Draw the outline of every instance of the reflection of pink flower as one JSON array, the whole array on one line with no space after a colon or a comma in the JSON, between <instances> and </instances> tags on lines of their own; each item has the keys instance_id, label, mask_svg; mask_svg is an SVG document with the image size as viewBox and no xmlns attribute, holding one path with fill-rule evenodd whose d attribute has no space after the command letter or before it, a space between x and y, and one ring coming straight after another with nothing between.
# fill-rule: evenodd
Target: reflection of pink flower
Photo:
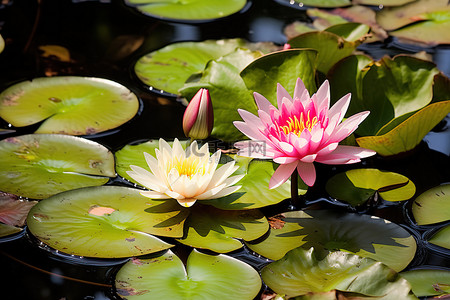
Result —
<instances>
[{"instance_id":1,"label":"reflection of pink flower","mask_svg":"<svg viewBox=\"0 0 450 300\"><path fill-rule=\"evenodd\" d=\"M363 158L374 155L374 151L358 147L337 145L338 143L351 134L368 115L368 111L359 113L348 118L340 124L348 108L350 100L350 94L345 95L330 108L330 95L328 81L325 81L315 94L311 98L302 81L298 79L296 83L293 99L281 85L277 85L277 97L278 109L271 104L268 100L258 93L253 94L258 108L258 117L244 110L238 111L244 122L237 121L233 124L253 141L242 141L234 144L240 150L238 155L272 159L280 165L273 175L269 183L270 188L277 187L286 181L296 168L303 181L310 186L314 184L316 176L314 161L326 164L347 164L359 162ZM264 143L264 151L258 151L263 147L255 147L255 143Z\"/></svg>"}]
</instances>

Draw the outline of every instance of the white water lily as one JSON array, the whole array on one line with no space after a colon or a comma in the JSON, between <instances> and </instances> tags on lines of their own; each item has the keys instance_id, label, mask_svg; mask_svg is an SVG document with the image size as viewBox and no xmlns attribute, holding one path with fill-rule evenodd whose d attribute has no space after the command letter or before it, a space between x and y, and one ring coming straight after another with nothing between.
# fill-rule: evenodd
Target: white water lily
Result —
<instances>
[{"instance_id":1,"label":"white water lily","mask_svg":"<svg viewBox=\"0 0 450 300\"><path fill-rule=\"evenodd\" d=\"M174 139L173 148L164 140L160 138L159 143L159 149L155 149L156 158L149 154L144 152L145 159L151 171L150 172L138 166L130 165L131 171L127 171L128 175L141 185L149 189L149 191L140 192L142 195L153 199L167 199L172 198L177 200L179 204L185 207L190 207L198 200L214 199L228 195L238 190L242 186L233 186L245 175L237 175L230 177L238 168L233 160L217 169L221 154L220 150L210 156L207 143L199 149L196 140L184 151L178 139Z\"/></svg>"}]
</instances>

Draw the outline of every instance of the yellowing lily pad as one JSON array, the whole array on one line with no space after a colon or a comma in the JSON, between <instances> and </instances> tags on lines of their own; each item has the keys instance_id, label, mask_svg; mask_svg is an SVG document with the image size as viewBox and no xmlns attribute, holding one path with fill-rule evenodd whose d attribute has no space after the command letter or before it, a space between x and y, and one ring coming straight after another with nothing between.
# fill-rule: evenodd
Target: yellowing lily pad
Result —
<instances>
[{"instance_id":1,"label":"yellowing lily pad","mask_svg":"<svg viewBox=\"0 0 450 300\"><path fill-rule=\"evenodd\" d=\"M428 241L428 242L433 244L450 250L450 225L448 225L440 229L435 233L434 233Z\"/></svg>"},{"instance_id":2,"label":"yellowing lily pad","mask_svg":"<svg viewBox=\"0 0 450 300\"><path fill-rule=\"evenodd\" d=\"M137 258L130 261L121 268L116 276L115 285L118 295L125 299L133 300L148 299L177 299L181 300L196 299L249 300L256 298L261 286L261 280L257 271L243 262L225 255L210 255L202 253L194 249L189 256L185 267L180 259L169 250L164 254L158 257L142 259Z\"/></svg>"},{"instance_id":3,"label":"yellowing lily pad","mask_svg":"<svg viewBox=\"0 0 450 300\"><path fill-rule=\"evenodd\" d=\"M28 227L32 234L46 244L62 252L81 256L105 258L115 258L135 256L156 252L173 246L152 235L159 235L173 237L180 237L183 233L183 224L189 212L182 207L175 201L155 201L140 195L140 190L131 188L114 186L103 186L73 190L58 194L41 201L31 209L27 219Z\"/></svg>"},{"instance_id":4,"label":"yellowing lily pad","mask_svg":"<svg viewBox=\"0 0 450 300\"><path fill-rule=\"evenodd\" d=\"M417 248L415 240L406 230L399 226L386 220L377 217L365 215L323 210L310 210L306 211L293 211L280 214L268 219L271 226L269 237L258 244L246 243L248 247L259 254L274 260L280 259L289 251L300 246L306 249L314 247L316 251L323 253L339 250L351 252L362 257L368 257L381 262L397 271L404 269L413 259Z\"/></svg>"},{"instance_id":5,"label":"yellowing lily pad","mask_svg":"<svg viewBox=\"0 0 450 300\"><path fill-rule=\"evenodd\" d=\"M417 197L413 203L412 207L412 211L414 218L418 225L425 225L437 223L450 220L450 184L444 184L439 186L432 188L426 191Z\"/></svg>"},{"instance_id":6,"label":"yellowing lily pad","mask_svg":"<svg viewBox=\"0 0 450 300\"><path fill-rule=\"evenodd\" d=\"M1 238L15 234L20 232L24 229L21 228L9 225L0 223L0 238Z\"/></svg>"},{"instance_id":7,"label":"yellowing lily pad","mask_svg":"<svg viewBox=\"0 0 450 300\"><path fill-rule=\"evenodd\" d=\"M224 253L239 249L243 247L242 241L248 241L257 239L266 233L269 227L267 220L261 212L257 209L249 210L221 210L209 205L203 205L197 204L191 208L191 213L186 223L185 236L177 241L196 248L208 249L220 253Z\"/></svg>"},{"instance_id":8,"label":"yellowing lily pad","mask_svg":"<svg viewBox=\"0 0 450 300\"><path fill-rule=\"evenodd\" d=\"M36 78L31 81L22 82L9 87L0 94L0 117L18 128L44 121L35 132L37 133L57 133L73 135L90 135L118 127L135 116L139 107L139 102L135 94L122 85L106 79L69 76Z\"/></svg>"},{"instance_id":9,"label":"yellowing lily pad","mask_svg":"<svg viewBox=\"0 0 450 300\"><path fill-rule=\"evenodd\" d=\"M376 297L378 299L418 299L412 294L410 284L391 269L385 265L369 258L363 258L347 252L339 251L329 253L325 258L319 261L313 247L307 250L300 247L288 252L283 258L268 265L261 271L262 278L267 285L273 290L279 294L283 294L288 298L314 293L326 292L334 290L357 293L368 296Z\"/></svg>"},{"instance_id":10,"label":"yellowing lily pad","mask_svg":"<svg viewBox=\"0 0 450 300\"><path fill-rule=\"evenodd\" d=\"M430 296L434 296L446 294L450 294L450 270L430 269L417 269L403 272L399 274L411 284L414 294L419 297Z\"/></svg>"},{"instance_id":11,"label":"yellowing lily pad","mask_svg":"<svg viewBox=\"0 0 450 300\"><path fill-rule=\"evenodd\" d=\"M340 7L347 6L351 5L351 0L276 0L279 2L286 5L287 4L295 6L302 8L304 6L316 7L327 8Z\"/></svg>"},{"instance_id":12,"label":"yellowing lily pad","mask_svg":"<svg viewBox=\"0 0 450 300\"><path fill-rule=\"evenodd\" d=\"M0 190L12 194L35 199L43 199L60 192L81 187L104 185L111 177L115 177L114 162L113 154L105 147L95 142L83 138L56 134L32 134L8 138L0 141Z\"/></svg>"},{"instance_id":13,"label":"yellowing lily pad","mask_svg":"<svg viewBox=\"0 0 450 300\"><path fill-rule=\"evenodd\" d=\"M177 1L169 0L126 0L127 4L134 7L143 14L153 17L172 21L203 22L225 17L238 12L245 7L247 0L191 0Z\"/></svg>"},{"instance_id":14,"label":"yellowing lily pad","mask_svg":"<svg viewBox=\"0 0 450 300\"><path fill-rule=\"evenodd\" d=\"M333 197L347 202L354 206L361 205L376 194L386 201L402 201L407 200L414 196L416 189L414 183L404 176L400 174L391 172L381 171L377 169L353 169L342 173L338 174L329 179L326 185L327 192Z\"/></svg>"}]
</instances>

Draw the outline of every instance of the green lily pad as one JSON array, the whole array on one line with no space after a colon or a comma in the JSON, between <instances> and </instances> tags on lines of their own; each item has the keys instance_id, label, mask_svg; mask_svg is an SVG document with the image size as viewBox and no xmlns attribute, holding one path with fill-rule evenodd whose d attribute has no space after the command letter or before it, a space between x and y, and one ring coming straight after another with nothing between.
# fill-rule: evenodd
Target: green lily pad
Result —
<instances>
[{"instance_id":1,"label":"green lily pad","mask_svg":"<svg viewBox=\"0 0 450 300\"><path fill-rule=\"evenodd\" d=\"M347 41L351 42L364 41L371 28L367 25L359 23L348 22L343 24L337 24L329 27L324 31L330 32L342 37Z\"/></svg>"},{"instance_id":2,"label":"green lily pad","mask_svg":"<svg viewBox=\"0 0 450 300\"><path fill-rule=\"evenodd\" d=\"M448 225L440 229L435 233L433 235L428 241L428 242L433 244L450 250L450 225Z\"/></svg>"},{"instance_id":3,"label":"green lily pad","mask_svg":"<svg viewBox=\"0 0 450 300\"><path fill-rule=\"evenodd\" d=\"M5 45L4 39L3 38L1 34L0 35L0 53L3 52Z\"/></svg>"},{"instance_id":4,"label":"green lily pad","mask_svg":"<svg viewBox=\"0 0 450 300\"><path fill-rule=\"evenodd\" d=\"M402 201L407 200L414 196L416 189L414 183L401 174L373 169L354 169L338 174L329 179L326 185L327 192L333 197L347 202L354 206L361 205L376 194L386 201Z\"/></svg>"},{"instance_id":5,"label":"green lily pad","mask_svg":"<svg viewBox=\"0 0 450 300\"><path fill-rule=\"evenodd\" d=\"M369 296L377 297L377 299L418 299L412 294L410 284L386 265L368 258L363 258L353 254L341 251L332 252L320 261L317 257L313 247L308 250L299 247L290 251L281 259L271 263L262 269L261 274L263 280L270 288L279 294L284 294L288 297L303 295L310 293L325 292L335 290L358 293Z\"/></svg>"},{"instance_id":6,"label":"green lily pad","mask_svg":"<svg viewBox=\"0 0 450 300\"><path fill-rule=\"evenodd\" d=\"M284 2L291 4L295 3L299 3L300 7L307 6L315 7L330 8L347 6L351 5L351 0L295 0L293 1L289 0L285 0ZM283 1L278 0L278 1L283 2Z\"/></svg>"},{"instance_id":7,"label":"green lily pad","mask_svg":"<svg viewBox=\"0 0 450 300\"><path fill-rule=\"evenodd\" d=\"M101 187L91 187L69 191L55 195L40 202L31 209L27 219L27 225L32 234L44 243L62 252L81 256L107 258L115 258L135 256L156 252L173 246L157 238L152 234L173 237L178 237L182 236L184 222L189 212L182 207L174 200L155 201L140 195L140 190L131 188L114 186L103 186Z\"/></svg>"},{"instance_id":8,"label":"green lily pad","mask_svg":"<svg viewBox=\"0 0 450 300\"><path fill-rule=\"evenodd\" d=\"M385 156L394 155L399 153L408 151L416 147L431 129L433 129L450 111L450 100L430 104L412 115L406 115L403 122L401 118L397 121L395 118L392 122L396 122L392 125L388 123L386 126L395 127L391 130L384 134L380 135L360 137L360 138L355 139L360 147L366 148L374 150L379 154ZM400 122L398 125L395 123Z\"/></svg>"},{"instance_id":9,"label":"green lily pad","mask_svg":"<svg viewBox=\"0 0 450 300\"><path fill-rule=\"evenodd\" d=\"M387 8L380 10L377 14L376 20L384 29L389 30L394 30L407 25L418 21L422 21L427 20L430 16L429 14L437 11L441 11L448 10L448 0L419 0L417 1L413 1L403 6Z\"/></svg>"},{"instance_id":10,"label":"green lily pad","mask_svg":"<svg viewBox=\"0 0 450 300\"><path fill-rule=\"evenodd\" d=\"M263 207L270 205L276 204L285 199L290 198L291 194L290 189L290 180L279 187L274 189L269 189L269 181L276 167L272 161L258 160L234 155L230 157L236 161L239 168L234 174L247 174L236 184L242 187L236 192L224 197L216 199L202 201L202 204L212 205L220 209L228 210L251 209ZM307 187L304 183L298 191L300 195L306 194Z\"/></svg>"},{"instance_id":11,"label":"green lily pad","mask_svg":"<svg viewBox=\"0 0 450 300\"><path fill-rule=\"evenodd\" d=\"M27 126L45 120L36 131L36 133L59 133L73 135L90 135L118 127L135 116L139 107L139 102L135 94L122 85L107 79L70 76L63 76L59 77L52 77L36 78L31 81L25 81L9 87L0 94L0 117L17 127Z\"/></svg>"},{"instance_id":12,"label":"green lily pad","mask_svg":"<svg viewBox=\"0 0 450 300\"><path fill-rule=\"evenodd\" d=\"M244 47L246 43L243 39L227 39L223 40L209 40L201 42L181 42L172 44L143 56L135 63L134 70L139 79L155 91L159 90L174 94L178 94L178 90L183 86L190 76L202 72L210 60L216 59L229 53L240 47Z\"/></svg>"},{"instance_id":13,"label":"green lily pad","mask_svg":"<svg viewBox=\"0 0 450 300\"><path fill-rule=\"evenodd\" d=\"M105 184L111 177L115 177L114 158L111 152L105 147L95 142L82 138L65 135L53 134L32 134L8 138L0 141L0 190L21 196L36 199L42 199L63 191L88 186L96 186Z\"/></svg>"},{"instance_id":14,"label":"green lily pad","mask_svg":"<svg viewBox=\"0 0 450 300\"><path fill-rule=\"evenodd\" d=\"M428 269L417 269L414 270L402 272L399 274L404 278L411 284L414 294L419 297L441 295L449 293L450 294L450 270Z\"/></svg>"},{"instance_id":15,"label":"green lily pad","mask_svg":"<svg viewBox=\"0 0 450 300\"><path fill-rule=\"evenodd\" d=\"M247 0L230 0L226 1L218 0L186 0L182 1L166 0L126 0L127 5L134 6L139 12L152 17L176 21L201 22L210 21L228 16L238 12L245 7Z\"/></svg>"},{"instance_id":16,"label":"green lily pad","mask_svg":"<svg viewBox=\"0 0 450 300\"><path fill-rule=\"evenodd\" d=\"M450 220L450 184L445 184L432 188L424 192L415 199L412 206L412 212L415 220L418 225L425 225L437 223Z\"/></svg>"},{"instance_id":17,"label":"green lily pad","mask_svg":"<svg viewBox=\"0 0 450 300\"><path fill-rule=\"evenodd\" d=\"M317 55L316 66L319 71L325 74L329 71L331 67L344 57L350 56L359 44L363 43L359 40L354 42L347 41L343 38L331 32L322 31L320 32L310 32L302 34L288 41L292 48L308 48L316 50L318 54Z\"/></svg>"},{"instance_id":18,"label":"green lily pad","mask_svg":"<svg viewBox=\"0 0 450 300\"><path fill-rule=\"evenodd\" d=\"M0 223L0 238L15 234L22 231L24 229L17 227Z\"/></svg>"},{"instance_id":19,"label":"green lily pad","mask_svg":"<svg viewBox=\"0 0 450 300\"><path fill-rule=\"evenodd\" d=\"M116 277L115 284L118 293L122 298L131 300L148 299L197 299L252 300L258 293L261 286L261 280L258 273L250 266L234 258L224 255L207 255L194 249L189 256L185 268L182 261L169 250L164 254L155 258L145 259L136 258L126 263L119 271Z\"/></svg>"},{"instance_id":20,"label":"green lily pad","mask_svg":"<svg viewBox=\"0 0 450 300\"><path fill-rule=\"evenodd\" d=\"M417 248L415 240L408 232L401 227L386 220L372 216L321 210L286 212L268 219L271 226L270 234L267 239L257 244L246 243L250 249L270 259L277 260L281 258L289 251L300 246L306 249L313 247L318 251L326 254L326 251L343 250L353 253L362 257L368 257L381 262L397 271L404 269L414 257Z\"/></svg>"},{"instance_id":21,"label":"green lily pad","mask_svg":"<svg viewBox=\"0 0 450 300\"><path fill-rule=\"evenodd\" d=\"M208 249L220 253L224 253L239 249L244 246L240 240L250 241L259 238L267 232L269 226L265 217L259 210L221 210L209 205L203 205L197 204L191 208L191 213L186 223L185 230L185 236L177 241L196 248Z\"/></svg>"}]
</instances>

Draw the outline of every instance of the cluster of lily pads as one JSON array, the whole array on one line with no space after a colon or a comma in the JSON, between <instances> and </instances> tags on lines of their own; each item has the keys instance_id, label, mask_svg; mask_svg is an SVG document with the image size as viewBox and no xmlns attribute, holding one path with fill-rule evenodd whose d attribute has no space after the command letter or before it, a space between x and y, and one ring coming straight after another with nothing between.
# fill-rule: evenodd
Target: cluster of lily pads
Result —
<instances>
[{"instance_id":1,"label":"cluster of lily pads","mask_svg":"<svg viewBox=\"0 0 450 300\"><path fill-rule=\"evenodd\" d=\"M165 154L160 142L153 140L138 144L130 144L115 152L89 139L89 135L111 130L131 120L139 111L139 101L135 94L122 85L103 79L71 76L38 78L11 86L0 94L0 117L17 129L39 123L35 133L8 137L0 141L0 189L3 193L0 205L0 237L8 237L22 230L25 222L31 234L53 249L76 256L102 258L131 258L116 274L115 287L118 295L125 299L252 299L260 293L263 281L280 299L330 299L353 298L412 299L416 297L449 294L449 270L413 270L402 272L416 256L417 242L413 235L401 226L379 217L340 210L308 209L287 211L274 215L264 214L262 210L290 198L293 193L305 194L309 188L302 182L295 185L289 180L273 189L269 189L269 182L277 167L276 163L229 153L221 155L219 165L234 164L241 188L225 196L198 201L187 208L174 198L162 199L145 196L147 186L130 174L131 166L141 174L156 173L147 158ZM284 49L271 43L252 43L239 39L176 43L142 56L134 66L137 77L146 85L168 97L182 97L191 100L200 88L209 90L215 115L212 136L228 143L245 138L231 123L240 119L237 108L256 114L258 110L253 93L258 93L277 106L277 84L281 84L292 96L299 77L312 94L326 77L330 81L332 103L349 92L353 95L346 117L367 109L371 114L345 143L375 150L380 156L391 156L411 150L450 112L449 81L432 62L405 55L375 61L369 56L354 53L370 31L370 27L362 24L337 24L323 31L308 32L291 38ZM355 207L376 206L378 199L394 202L414 199L411 211L416 225L443 224L426 242L449 250L450 231L449 184L435 187L417 197L415 184L402 174L357 165L328 179L325 189L329 196L351 211ZM225 254L245 247L270 260L261 271ZM185 264L169 249L181 244L194 247ZM128 1L146 10L157 6L139 1ZM191 141L182 141L181 145L187 150ZM236 1L237 12L243 7Z\"/></svg>"}]
</instances>

